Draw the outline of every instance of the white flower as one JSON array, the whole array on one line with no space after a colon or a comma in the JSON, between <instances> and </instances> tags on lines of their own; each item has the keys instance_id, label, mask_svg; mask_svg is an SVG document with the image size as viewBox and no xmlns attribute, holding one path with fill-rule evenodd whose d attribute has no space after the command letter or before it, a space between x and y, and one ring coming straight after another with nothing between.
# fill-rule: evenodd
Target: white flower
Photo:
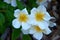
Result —
<instances>
[{"instance_id":1,"label":"white flower","mask_svg":"<svg viewBox=\"0 0 60 40\"><path fill-rule=\"evenodd\" d=\"M39 4L43 4L48 0L37 0L36 3Z\"/></svg>"},{"instance_id":2,"label":"white flower","mask_svg":"<svg viewBox=\"0 0 60 40\"><path fill-rule=\"evenodd\" d=\"M3 1L9 4L11 4L11 6L16 7L17 6L16 1L17 0L5 0Z\"/></svg>"},{"instance_id":3,"label":"white flower","mask_svg":"<svg viewBox=\"0 0 60 40\"><path fill-rule=\"evenodd\" d=\"M38 40L42 39L43 35L43 33L47 35L51 33L52 31L47 27L43 28L45 29L40 29L44 27L42 26L32 25L30 29L26 30L22 30L23 33L26 34L33 34L33 37L37 39Z\"/></svg>"},{"instance_id":4,"label":"white flower","mask_svg":"<svg viewBox=\"0 0 60 40\"><path fill-rule=\"evenodd\" d=\"M33 8L31 11L30 20L31 18L30 24L35 25L40 25L44 26L45 25L49 25L49 23L45 21L49 21L51 18L51 17L48 12L47 12L45 7L41 5L37 8Z\"/></svg>"},{"instance_id":5,"label":"white flower","mask_svg":"<svg viewBox=\"0 0 60 40\"><path fill-rule=\"evenodd\" d=\"M22 29L26 30L30 28L30 25L28 24L29 20L29 16L27 11L25 7L23 10L16 9L14 12L14 16L17 18L13 20L12 24L14 28L20 28L21 25L22 27Z\"/></svg>"},{"instance_id":6,"label":"white flower","mask_svg":"<svg viewBox=\"0 0 60 40\"><path fill-rule=\"evenodd\" d=\"M43 6L47 7L48 3L52 1L50 0L38 0L35 2L39 5L45 5Z\"/></svg>"}]
</instances>

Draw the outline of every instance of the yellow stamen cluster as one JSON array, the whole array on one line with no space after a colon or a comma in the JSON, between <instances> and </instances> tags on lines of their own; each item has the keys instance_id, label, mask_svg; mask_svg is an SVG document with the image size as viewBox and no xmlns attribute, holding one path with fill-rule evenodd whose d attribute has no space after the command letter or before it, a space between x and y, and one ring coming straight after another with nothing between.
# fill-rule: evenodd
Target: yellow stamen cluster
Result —
<instances>
[{"instance_id":1,"label":"yellow stamen cluster","mask_svg":"<svg viewBox=\"0 0 60 40\"><path fill-rule=\"evenodd\" d=\"M34 29L38 32L42 32L42 28L41 30L39 26L35 26Z\"/></svg>"},{"instance_id":2,"label":"yellow stamen cluster","mask_svg":"<svg viewBox=\"0 0 60 40\"><path fill-rule=\"evenodd\" d=\"M36 12L35 17L36 21L42 21L44 17L44 14L41 12Z\"/></svg>"},{"instance_id":3,"label":"yellow stamen cluster","mask_svg":"<svg viewBox=\"0 0 60 40\"><path fill-rule=\"evenodd\" d=\"M20 13L19 18L18 18L20 22L27 22L28 18L26 14L22 13Z\"/></svg>"}]
</instances>

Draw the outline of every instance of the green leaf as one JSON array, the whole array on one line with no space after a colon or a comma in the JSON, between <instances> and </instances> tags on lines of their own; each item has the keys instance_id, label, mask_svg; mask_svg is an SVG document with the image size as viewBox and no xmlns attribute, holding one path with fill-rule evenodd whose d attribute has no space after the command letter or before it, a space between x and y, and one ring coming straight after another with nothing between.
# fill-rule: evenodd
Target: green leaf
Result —
<instances>
[{"instance_id":1,"label":"green leaf","mask_svg":"<svg viewBox=\"0 0 60 40\"><path fill-rule=\"evenodd\" d=\"M6 3L2 2L0 2L0 7L1 9L5 9L7 5Z\"/></svg>"},{"instance_id":2,"label":"green leaf","mask_svg":"<svg viewBox=\"0 0 60 40\"><path fill-rule=\"evenodd\" d=\"M32 40L30 36L28 35L23 35L23 39L21 40Z\"/></svg>"},{"instance_id":3,"label":"green leaf","mask_svg":"<svg viewBox=\"0 0 60 40\"><path fill-rule=\"evenodd\" d=\"M20 29L13 29L12 34L12 39L10 40L16 40L20 35L20 31L21 33Z\"/></svg>"},{"instance_id":4,"label":"green leaf","mask_svg":"<svg viewBox=\"0 0 60 40\"><path fill-rule=\"evenodd\" d=\"M28 2L27 6L31 8L36 7L37 7L36 0L28 0Z\"/></svg>"},{"instance_id":5,"label":"green leaf","mask_svg":"<svg viewBox=\"0 0 60 40\"><path fill-rule=\"evenodd\" d=\"M5 18L3 14L1 12L0 15L0 26L4 24L5 22Z\"/></svg>"},{"instance_id":6,"label":"green leaf","mask_svg":"<svg viewBox=\"0 0 60 40\"><path fill-rule=\"evenodd\" d=\"M14 18L14 12L11 10L6 10L6 11L5 15L7 24L6 25L10 26L11 25Z\"/></svg>"},{"instance_id":7,"label":"green leaf","mask_svg":"<svg viewBox=\"0 0 60 40\"><path fill-rule=\"evenodd\" d=\"M1 27L0 25L0 34L3 34L5 32L6 28L5 24L4 26L3 24Z\"/></svg>"},{"instance_id":8,"label":"green leaf","mask_svg":"<svg viewBox=\"0 0 60 40\"><path fill-rule=\"evenodd\" d=\"M4 32L6 28L4 24L5 22L5 18L3 14L1 12L0 14L0 34L4 33Z\"/></svg>"},{"instance_id":9,"label":"green leaf","mask_svg":"<svg viewBox=\"0 0 60 40\"><path fill-rule=\"evenodd\" d=\"M0 0L1 3L3 0Z\"/></svg>"},{"instance_id":10,"label":"green leaf","mask_svg":"<svg viewBox=\"0 0 60 40\"><path fill-rule=\"evenodd\" d=\"M17 0L16 0L17 4L17 6L19 9L23 9L24 7L23 3Z\"/></svg>"}]
</instances>

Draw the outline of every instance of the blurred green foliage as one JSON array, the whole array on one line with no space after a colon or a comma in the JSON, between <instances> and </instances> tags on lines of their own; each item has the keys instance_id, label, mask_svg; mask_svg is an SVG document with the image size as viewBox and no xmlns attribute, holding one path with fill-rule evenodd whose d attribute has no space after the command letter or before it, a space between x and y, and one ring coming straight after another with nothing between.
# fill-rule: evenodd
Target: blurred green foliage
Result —
<instances>
[{"instance_id":1,"label":"blurred green foliage","mask_svg":"<svg viewBox=\"0 0 60 40\"><path fill-rule=\"evenodd\" d=\"M32 40L30 36L28 35L23 35L23 39L21 40Z\"/></svg>"},{"instance_id":2,"label":"blurred green foliage","mask_svg":"<svg viewBox=\"0 0 60 40\"><path fill-rule=\"evenodd\" d=\"M27 5L29 7L32 9L33 7L37 7L36 0L28 0Z\"/></svg>"},{"instance_id":3,"label":"blurred green foliage","mask_svg":"<svg viewBox=\"0 0 60 40\"><path fill-rule=\"evenodd\" d=\"M1 12L0 15L0 26L2 26L5 22L5 18L3 14Z\"/></svg>"},{"instance_id":4,"label":"blurred green foliage","mask_svg":"<svg viewBox=\"0 0 60 40\"><path fill-rule=\"evenodd\" d=\"M0 14L0 33L3 33L5 29L5 25L4 27L5 23L4 25L5 21L5 18L3 14L1 12Z\"/></svg>"},{"instance_id":5,"label":"blurred green foliage","mask_svg":"<svg viewBox=\"0 0 60 40\"><path fill-rule=\"evenodd\" d=\"M11 40L17 40L17 38L19 38L21 32L20 29L13 29L12 33L12 37Z\"/></svg>"},{"instance_id":6,"label":"blurred green foliage","mask_svg":"<svg viewBox=\"0 0 60 40\"><path fill-rule=\"evenodd\" d=\"M25 8L24 4L21 2L17 0L16 0L17 6L21 11L23 8Z\"/></svg>"}]
</instances>

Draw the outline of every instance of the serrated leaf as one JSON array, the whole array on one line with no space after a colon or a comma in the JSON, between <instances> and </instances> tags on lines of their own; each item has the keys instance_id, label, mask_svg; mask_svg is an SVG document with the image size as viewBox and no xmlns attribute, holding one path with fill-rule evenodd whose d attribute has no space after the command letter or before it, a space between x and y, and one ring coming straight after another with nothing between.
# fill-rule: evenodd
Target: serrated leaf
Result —
<instances>
[{"instance_id":1,"label":"serrated leaf","mask_svg":"<svg viewBox=\"0 0 60 40\"><path fill-rule=\"evenodd\" d=\"M16 40L20 35L20 31L21 33L20 29L13 29L12 34L12 39L10 40Z\"/></svg>"},{"instance_id":2,"label":"serrated leaf","mask_svg":"<svg viewBox=\"0 0 60 40\"><path fill-rule=\"evenodd\" d=\"M23 35L23 39L21 40L32 40L30 36L28 35Z\"/></svg>"}]
</instances>

